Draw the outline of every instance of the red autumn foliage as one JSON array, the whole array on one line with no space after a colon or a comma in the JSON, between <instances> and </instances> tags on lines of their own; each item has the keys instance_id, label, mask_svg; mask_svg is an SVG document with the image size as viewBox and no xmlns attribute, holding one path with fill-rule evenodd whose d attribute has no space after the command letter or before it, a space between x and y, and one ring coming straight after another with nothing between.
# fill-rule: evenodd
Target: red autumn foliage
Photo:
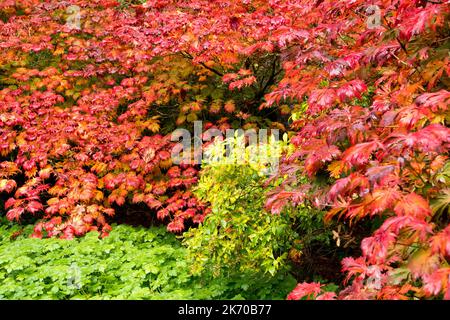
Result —
<instances>
[{"instance_id":1,"label":"red autumn foliage","mask_svg":"<svg viewBox=\"0 0 450 320\"><path fill-rule=\"evenodd\" d=\"M440 43L446 41L444 30L448 30L449 5L443 2L403 1L374 1L380 12L380 24L373 28L368 28L365 1L324 1L314 2L299 1L297 11L307 15L293 25L297 30L306 29L310 36L300 40L291 39L294 52L283 62L285 73L277 88L266 96L265 108L283 101L307 101L308 110L294 125L298 132L292 141L298 149L282 164L280 176L295 173L309 177L309 187L294 187L299 183L292 178L285 180L284 185L269 195L267 208L278 214L285 205L298 203L293 196L297 190L310 190L301 197L322 209L329 210L325 219L342 218L354 223L366 217L380 217L384 222L373 234L361 242L362 257L343 259L343 270L351 284L337 295L341 299L404 299L410 297L449 296L447 263L448 259L447 243L448 215L436 213L429 204L443 198L442 193L448 183L448 155L450 143L450 130L447 125L449 100L448 83L450 73L448 51ZM321 293L318 286L310 287L303 283L293 291L288 298L300 298ZM327 186L315 184L317 176L325 174L331 179ZM421 256L422 251L429 253Z\"/></svg>"},{"instance_id":2,"label":"red autumn foliage","mask_svg":"<svg viewBox=\"0 0 450 320\"><path fill-rule=\"evenodd\" d=\"M133 203L143 203L174 232L183 231L187 219L199 224L208 210L187 190L196 183L197 167L173 165L170 156L174 143L159 131L167 109L180 115L167 121L179 125L193 121L204 114L217 114L215 123L220 130L229 129L232 115L247 125L255 126L252 114L285 110L300 115L291 126L295 133L290 141L297 149L281 163L280 177L287 177L279 188L269 193L266 208L279 214L285 206L306 202L327 211L326 220L342 219L351 223L376 217L383 221L375 232L361 242L362 256L342 260L343 271L347 274L345 288L337 294L323 292L320 284L300 284L289 296L290 300L308 297L319 299L398 299L439 296L450 298L449 276L448 161L450 138L448 119L450 67L448 53L449 1L395 0L374 0L369 4L379 9L379 18L370 15L367 1L300 0L206 1L153 0L121 10L117 1L69 1L7 0L0 3L0 69L7 75L0 78L0 193L12 195L4 204L9 220L20 220L24 215L39 216L34 236L60 236L68 239L96 229L105 235L111 230L105 219L115 214L114 208ZM68 4L79 5L81 17L80 29L66 24ZM225 85L228 91L218 98L202 91L210 80L216 86ZM253 95L248 103L227 102L223 107L228 114L220 114L223 102L235 99L231 94ZM325 175L327 182L318 183Z\"/></svg>"}]
</instances>

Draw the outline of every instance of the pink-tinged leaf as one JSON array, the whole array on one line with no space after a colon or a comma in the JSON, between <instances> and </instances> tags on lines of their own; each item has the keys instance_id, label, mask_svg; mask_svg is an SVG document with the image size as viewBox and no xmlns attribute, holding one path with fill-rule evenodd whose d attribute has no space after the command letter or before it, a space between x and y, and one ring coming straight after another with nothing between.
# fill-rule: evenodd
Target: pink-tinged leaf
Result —
<instances>
[{"instance_id":1,"label":"pink-tinged leaf","mask_svg":"<svg viewBox=\"0 0 450 320\"><path fill-rule=\"evenodd\" d=\"M274 46L271 41L266 41L264 42L259 42L252 45L242 50L242 54L247 55L249 56L258 51L267 52L273 52L274 48Z\"/></svg>"},{"instance_id":2,"label":"pink-tinged leaf","mask_svg":"<svg viewBox=\"0 0 450 320\"><path fill-rule=\"evenodd\" d=\"M14 206L15 206L15 205L18 200L17 200L14 198L9 198L5 203L5 209L8 209Z\"/></svg>"},{"instance_id":3,"label":"pink-tinged leaf","mask_svg":"<svg viewBox=\"0 0 450 320\"><path fill-rule=\"evenodd\" d=\"M440 124L432 124L416 132L405 134L396 133L391 135L390 139L388 139L387 145L391 152L402 152L406 149L416 148L420 151L427 152L442 152L448 149L450 141L450 129Z\"/></svg>"},{"instance_id":4,"label":"pink-tinged leaf","mask_svg":"<svg viewBox=\"0 0 450 320\"><path fill-rule=\"evenodd\" d=\"M256 82L256 77L254 76L250 76L239 80L234 81L229 84L229 89L232 90L237 89L241 89L244 87L250 86Z\"/></svg>"},{"instance_id":5,"label":"pink-tinged leaf","mask_svg":"<svg viewBox=\"0 0 450 320\"><path fill-rule=\"evenodd\" d=\"M2 192L11 193L17 186L16 182L13 180L4 179L0 179L0 193Z\"/></svg>"},{"instance_id":6,"label":"pink-tinged leaf","mask_svg":"<svg viewBox=\"0 0 450 320\"><path fill-rule=\"evenodd\" d=\"M243 76L248 76L252 75L252 71L248 69L240 69L238 72L239 75L245 77Z\"/></svg>"},{"instance_id":7,"label":"pink-tinged leaf","mask_svg":"<svg viewBox=\"0 0 450 320\"><path fill-rule=\"evenodd\" d=\"M371 157L373 152L380 148L383 148L382 144L377 141L371 141L354 145L345 151L342 157L342 161L346 163L351 166L360 166L364 165L368 163Z\"/></svg>"},{"instance_id":8,"label":"pink-tinged leaf","mask_svg":"<svg viewBox=\"0 0 450 320\"><path fill-rule=\"evenodd\" d=\"M429 110L422 108L417 107L416 105L412 105L412 106L405 107L398 111L397 116L398 121L401 127L403 127L409 130L413 129L420 121L426 118L428 113L429 113Z\"/></svg>"},{"instance_id":9,"label":"pink-tinged leaf","mask_svg":"<svg viewBox=\"0 0 450 320\"><path fill-rule=\"evenodd\" d=\"M394 165L382 165L378 166L375 166L371 167L366 170L366 175L372 185L377 184L383 185L382 184L382 182L386 179L390 179L388 178L392 175L396 168Z\"/></svg>"},{"instance_id":10,"label":"pink-tinged leaf","mask_svg":"<svg viewBox=\"0 0 450 320\"><path fill-rule=\"evenodd\" d=\"M432 211L427 200L426 200L421 196L415 193L410 193L402 198L402 200L398 202L394 209L395 213L400 216L410 216L414 217L418 219L425 219L431 216Z\"/></svg>"},{"instance_id":11,"label":"pink-tinged leaf","mask_svg":"<svg viewBox=\"0 0 450 320\"><path fill-rule=\"evenodd\" d=\"M186 178L192 178L197 176L198 175L198 171L195 169L191 167L189 168L188 168L182 172L182 176Z\"/></svg>"},{"instance_id":12,"label":"pink-tinged leaf","mask_svg":"<svg viewBox=\"0 0 450 320\"><path fill-rule=\"evenodd\" d=\"M427 296L436 296L443 292L444 292L444 298L448 300L450 297L449 286L450 268L442 268L437 270L431 274L421 276L424 283L424 290Z\"/></svg>"},{"instance_id":13,"label":"pink-tinged leaf","mask_svg":"<svg viewBox=\"0 0 450 320\"><path fill-rule=\"evenodd\" d=\"M344 281L344 284L348 282L353 276L356 276L362 279L367 275L369 275L371 272L370 266L368 266L366 261L364 257L353 258L351 257L346 257L341 261L342 267L342 271L347 272L347 275Z\"/></svg>"},{"instance_id":14,"label":"pink-tinged leaf","mask_svg":"<svg viewBox=\"0 0 450 320\"><path fill-rule=\"evenodd\" d=\"M315 298L320 294L321 290L322 284L318 283L309 283L303 282L305 283L301 283L297 284L296 288L291 291L287 297L287 300L299 300L305 297L310 298L312 297Z\"/></svg>"},{"instance_id":15,"label":"pink-tinged leaf","mask_svg":"<svg viewBox=\"0 0 450 320\"><path fill-rule=\"evenodd\" d=\"M125 204L125 199L126 201L125 197L121 196L111 197L111 195L108 199L111 204L115 202L118 206L121 206Z\"/></svg>"},{"instance_id":16,"label":"pink-tinged leaf","mask_svg":"<svg viewBox=\"0 0 450 320\"><path fill-rule=\"evenodd\" d=\"M308 31L304 30L297 30L287 27L283 26L274 32L274 40L277 41L279 46L281 47L285 47L290 43L295 41L302 40L302 42L306 42L309 39L310 35Z\"/></svg>"},{"instance_id":17,"label":"pink-tinged leaf","mask_svg":"<svg viewBox=\"0 0 450 320\"><path fill-rule=\"evenodd\" d=\"M436 112L440 110L445 111L449 109L450 103L450 91L445 90L441 90L433 93L427 93L423 94L416 98L415 102L417 105L429 108L434 112Z\"/></svg>"},{"instance_id":18,"label":"pink-tinged leaf","mask_svg":"<svg viewBox=\"0 0 450 320\"><path fill-rule=\"evenodd\" d=\"M435 235L431 238L431 246L433 253L439 253L443 256L445 256L450 257L450 225Z\"/></svg>"},{"instance_id":19,"label":"pink-tinged leaf","mask_svg":"<svg viewBox=\"0 0 450 320\"><path fill-rule=\"evenodd\" d=\"M192 219L193 222L197 224L199 224L203 222L206 216L205 214L196 214Z\"/></svg>"},{"instance_id":20,"label":"pink-tinged leaf","mask_svg":"<svg viewBox=\"0 0 450 320\"><path fill-rule=\"evenodd\" d=\"M324 69L327 71L330 77L342 77L348 69L352 70L358 66L360 60L363 55L362 53L356 53L352 52L344 57L336 60L326 65Z\"/></svg>"},{"instance_id":21,"label":"pink-tinged leaf","mask_svg":"<svg viewBox=\"0 0 450 320\"><path fill-rule=\"evenodd\" d=\"M196 215L197 211L197 210L193 208L190 208L186 210L181 214L183 215L181 215L183 219L193 218Z\"/></svg>"},{"instance_id":22,"label":"pink-tinged leaf","mask_svg":"<svg viewBox=\"0 0 450 320\"><path fill-rule=\"evenodd\" d=\"M280 214L285 207L286 206L291 204L294 205L298 205L303 202L306 195L310 188L310 185L301 185L297 190L293 191L285 191L275 190L271 192L267 195L267 200L265 205L265 209L269 211L273 214Z\"/></svg>"},{"instance_id":23,"label":"pink-tinged leaf","mask_svg":"<svg viewBox=\"0 0 450 320\"><path fill-rule=\"evenodd\" d=\"M19 221L20 217L24 212L25 211L24 208L20 207L16 208L14 208L9 210L6 215L7 219L12 221L13 220Z\"/></svg>"},{"instance_id":24,"label":"pink-tinged leaf","mask_svg":"<svg viewBox=\"0 0 450 320\"><path fill-rule=\"evenodd\" d=\"M346 288L339 293L339 297L337 297L341 300L371 300L375 299L375 293L376 291L372 289L368 289L364 286L362 278L356 278L349 287Z\"/></svg>"},{"instance_id":25,"label":"pink-tinged leaf","mask_svg":"<svg viewBox=\"0 0 450 320\"><path fill-rule=\"evenodd\" d=\"M396 233L394 234L399 234L400 231L404 229L414 231L416 232L419 238L423 241L427 238L428 235L432 233L432 226L428 223L420 219L410 216L394 216L396 217L391 217L385 220L381 227L379 228L380 232L386 232L390 231Z\"/></svg>"},{"instance_id":26,"label":"pink-tinged leaf","mask_svg":"<svg viewBox=\"0 0 450 320\"><path fill-rule=\"evenodd\" d=\"M153 197L154 196L150 194L145 196L144 201L147 205L149 208L153 209L157 209L161 207L162 205L162 203L158 200Z\"/></svg>"},{"instance_id":27,"label":"pink-tinged leaf","mask_svg":"<svg viewBox=\"0 0 450 320\"><path fill-rule=\"evenodd\" d=\"M115 215L115 210L112 208L107 208L103 209L103 211L106 215L111 217Z\"/></svg>"},{"instance_id":28,"label":"pink-tinged leaf","mask_svg":"<svg viewBox=\"0 0 450 320\"><path fill-rule=\"evenodd\" d=\"M403 18L400 22L399 28L400 32L400 39L408 41L413 37L421 33L431 24L434 17L440 14L440 7L433 5L426 8L416 8L409 11L407 16Z\"/></svg>"},{"instance_id":29,"label":"pink-tinged leaf","mask_svg":"<svg viewBox=\"0 0 450 320\"><path fill-rule=\"evenodd\" d=\"M239 75L234 73L227 73L229 74L225 74L222 78L222 80L225 84L226 83L230 82L239 78Z\"/></svg>"},{"instance_id":30,"label":"pink-tinged leaf","mask_svg":"<svg viewBox=\"0 0 450 320\"><path fill-rule=\"evenodd\" d=\"M330 61L330 58L322 53L321 51L317 50L312 50L314 51L309 51L305 53L301 54L299 54L294 61L300 65L304 65L310 62L317 61L322 63L326 63Z\"/></svg>"},{"instance_id":31,"label":"pink-tinged leaf","mask_svg":"<svg viewBox=\"0 0 450 320\"><path fill-rule=\"evenodd\" d=\"M167 230L170 232L175 233L179 233L183 231L184 229L184 220L181 218L176 218L170 222L167 226Z\"/></svg>"},{"instance_id":32,"label":"pink-tinged leaf","mask_svg":"<svg viewBox=\"0 0 450 320\"><path fill-rule=\"evenodd\" d=\"M340 156L341 152L337 146L333 145L325 145L311 152L305 161L305 169L308 175L311 177L315 175L319 169L323 167L325 163L330 161Z\"/></svg>"},{"instance_id":33,"label":"pink-tinged leaf","mask_svg":"<svg viewBox=\"0 0 450 320\"><path fill-rule=\"evenodd\" d=\"M396 238L395 233L388 231L386 232L377 232L371 237L366 238L362 240L361 244L361 248L364 256L365 256L369 263L376 264L385 263L389 252L388 250L393 243L395 242Z\"/></svg>"},{"instance_id":34,"label":"pink-tinged leaf","mask_svg":"<svg viewBox=\"0 0 450 320\"><path fill-rule=\"evenodd\" d=\"M335 89L317 89L312 92L308 99L308 113L315 114L320 112L325 109L332 107L337 101L338 97Z\"/></svg>"},{"instance_id":35,"label":"pink-tinged leaf","mask_svg":"<svg viewBox=\"0 0 450 320\"><path fill-rule=\"evenodd\" d=\"M170 216L170 213L168 209L164 208L165 209L161 209L157 211L157 218L161 220L162 220L167 217Z\"/></svg>"},{"instance_id":36,"label":"pink-tinged leaf","mask_svg":"<svg viewBox=\"0 0 450 320\"><path fill-rule=\"evenodd\" d=\"M378 100L374 100L371 107L375 112L380 113L384 113L389 111L393 111L391 110L392 106L392 102L389 100L382 99ZM396 113L394 110L394 113L389 114L388 120L385 120L386 123L393 121L394 117L395 118Z\"/></svg>"},{"instance_id":37,"label":"pink-tinged leaf","mask_svg":"<svg viewBox=\"0 0 450 320\"><path fill-rule=\"evenodd\" d=\"M168 160L171 156L170 152L163 150L158 153L158 157L163 161Z\"/></svg>"},{"instance_id":38,"label":"pink-tinged leaf","mask_svg":"<svg viewBox=\"0 0 450 320\"><path fill-rule=\"evenodd\" d=\"M361 99L363 93L367 91L367 87L365 83L363 81L359 80L354 80L346 83L337 90L337 94L341 102L344 102L348 100L354 99L356 98Z\"/></svg>"},{"instance_id":39,"label":"pink-tinged leaf","mask_svg":"<svg viewBox=\"0 0 450 320\"><path fill-rule=\"evenodd\" d=\"M144 197L146 196L142 193L135 193L133 196L132 202L135 203L145 202L144 201Z\"/></svg>"},{"instance_id":40,"label":"pink-tinged leaf","mask_svg":"<svg viewBox=\"0 0 450 320\"><path fill-rule=\"evenodd\" d=\"M429 151L440 151L442 147L448 148L450 141L450 128L445 127L440 124L432 124L417 132L411 135L415 145L419 146L420 148L426 152Z\"/></svg>"},{"instance_id":41,"label":"pink-tinged leaf","mask_svg":"<svg viewBox=\"0 0 450 320\"><path fill-rule=\"evenodd\" d=\"M183 184L183 180L179 178L175 178L171 179L168 183L168 187L171 188L175 188L179 187Z\"/></svg>"},{"instance_id":42,"label":"pink-tinged leaf","mask_svg":"<svg viewBox=\"0 0 450 320\"><path fill-rule=\"evenodd\" d=\"M396 204L401 198L401 193L398 189L394 188L385 187L383 188L378 188L369 193L365 196L363 200L367 211L372 215L380 214L389 209L393 209Z\"/></svg>"},{"instance_id":43,"label":"pink-tinged leaf","mask_svg":"<svg viewBox=\"0 0 450 320\"><path fill-rule=\"evenodd\" d=\"M43 211L43 206L40 202L36 201L30 201L26 207L27 211L33 214L34 214L40 211Z\"/></svg>"},{"instance_id":44,"label":"pink-tinged leaf","mask_svg":"<svg viewBox=\"0 0 450 320\"><path fill-rule=\"evenodd\" d=\"M364 59L366 63L375 63L379 66L383 65L387 61L391 59L401 50L401 45L395 41L391 43L383 44L378 46L370 47L367 51Z\"/></svg>"},{"instance_id":45,"label":"pink-tinged leaf","mask_svg":"<svg viewBox=\"0 0 450 320\"><path fill-rule=\"evenodd\" d=\"M173 166L175 167L172 167L168 170L167 175L171 178L176 178L180 177L181 173L181 169L177 166Z\"/></svg>"},{"instance_id":46,"label":"pink-tinged leaf","mask_svg":"<svg viewBox=\"0 0 450 320\"><path fill-rule=\"evenodd\" d=\"M347 177L336 180L334 184L330 189L327 195L327 197L330 201L334 201L338 199L338 197L343 197L347 195L352 195L353 193L364 194L369 190L369 183L368 179L360 174L356 173L352 173Z\"/></svg>"}]
</instances>

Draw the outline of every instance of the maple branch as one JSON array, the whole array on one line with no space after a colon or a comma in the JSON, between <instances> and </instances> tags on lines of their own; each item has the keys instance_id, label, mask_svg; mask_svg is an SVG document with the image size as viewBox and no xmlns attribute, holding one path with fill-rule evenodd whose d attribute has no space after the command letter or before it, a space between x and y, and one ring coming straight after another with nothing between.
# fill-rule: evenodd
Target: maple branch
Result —
<instances>
[{"instance_id":1,"label":"maple branch","mask_svg":"<svg viewBox=\"0 0 450 320\"><path fill-rule=\"evenodd\" d=\"M400 46L405 53L408 54L406 46L399 38L400 37L396 37L396 39L400 45Z\"/></svg>"},{"instance_id":2,"label":"maple branch","mask_svg":"<svg viewBox=\"0 0 450 320\"><path fill-rule=\"evenodd\" d=\"M438 40L436 40L432 43L437 43L448 40L449 38L450 40L450 36L446 37Z\"/></svg>"},{"instance_id":3,"label":"maple branch","mask_svg":"<svg viewBox=\"0 0 450 320\"><path fill-rule=\"evenodd\" d=\"M398 60L398 61L406 66L410 66L411 65L407 65L409 64L399 58L396 54L395 56L395 53L392 53L392 56Z\"/></svg>"},{"instance_id":4,"label":"maple branch","mask_svg":"<svg viewBox=\"0 0 450 320\"><path fill-rule=\"evenodd\" d=\"M202 62L199 63L203 66L203 67L216 74L216 75L220 75L218 76L223 77L224 74L217 70L206 65Z\"/></svg>"},{"instance_id":5,"label":"maple branch","mask_svg":"<svg viewBox=\"0 0 450 320\"><path fill-rule=\"evenodd\" d=\"M408 54L408 52L405 44L400 40L398 36L396 36L396 39L400 46L403 51L407 54ZM389 28L389 29L393 30L393 28L389 22L390 21L387 21L386 17L383 16L383 19Z\"/></svg>"},{"instance_id":6,"label":"maple branch","mask_svg":"<svg viewBox=\"0 0 450 320\"><path fill-rule=\"evenodd\" d=\"M413 173L414 174L419 178L424 185L426 185L426 182L422 177L419 172L417 172L413 166L408 162L407 165L411 170Z\"/></svg>"},{"instance_id":7,"label":"maple branch","mask_svg":"<svg viewBox=\"0 0 450 320\"><path fill-rule=\"evenodd\" d=\"M279 75L282 69L280 69L277 71L278 58L276 56L272 63L272 66L271 73L268 80L267 81L263 87L257 92L256 96L256 100L260 100L264 93L268 88L271 84L273 84L275 79L277 75ZM262 86L264 79L264 78L263 77L261 84Z\"/></svg>"},{"instance_id":8,"label":"maple branch","mask_svg":"<svg viewBox=\"0 0 450 320\"><path fill-rule=\"evenodd\" d=\"M205 68L212 72L221 77L223 77L224 74L221 72L213 68L208 66L204 63L203 62L199 62L199 64L203 66ZM193 60L194 58L193 56L186 52L181 52L181 53L184 57L188 59Z\"/></svg>"},{"instance_id":9,"label":"maple branch","mask_svg":"<svg viewBox=\"0 0 450 320\"><path fill-rule=\"evenodd\" d=\"M260 68L260 67L258 64L256 68L254 63L251 63L251 66L253 74L256 75L258 72Z\"/></svg>"}]
</instances>

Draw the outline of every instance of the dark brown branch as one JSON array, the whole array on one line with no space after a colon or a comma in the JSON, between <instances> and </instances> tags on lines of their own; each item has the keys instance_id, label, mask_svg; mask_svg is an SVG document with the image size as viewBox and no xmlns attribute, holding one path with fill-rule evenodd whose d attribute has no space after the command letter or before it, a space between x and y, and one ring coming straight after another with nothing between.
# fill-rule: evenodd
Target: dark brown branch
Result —
<instances>
[{"instance_id":1,"label":"dark brown branch","mask_svg":"<svg viewBox=\"0 0 450 320\"><path fill-rule=\"evenodd\" d=\"M199 64L203 66L203 67L221 77L223 77L224 74L221 72L215 69L208 66L204 63L203 62L199 62ZM190 54L186 52L181 52L182 55L186 58L192 60L195 58Z\"/></svg>"},{"instance_id":2,"label":"dark brown branch","mask_svg":"<svg viewBox=\"0 0 450 320\"><path fill-rule=\"evenodd\" d=\"M264 93L269 87L270 85L274 84L275 77L282 71L280 70L277 71L277 58L276 56L272 64L272 69L269 78L265 84L259 91L256 95L256 99L259 101L264 94ZM263 80L261 81L264 81L264 77Z\"/></svg>"},{"instance_id":3,"label":"dark brown branch","mask_svg":"<svg viewBox=\"0 0 450 320\"><path fill-rule=\"evenodd\" d=\"M224 74L217 70L213 68L209 67L202 62L199 63L203 66L203 67L216 74L216 75L220 75L218 76L223 77Z\"/></svg>"},{"instance_id":4,"label":"dark brown branch","mask_svg":"<svg viewBox=\"0 0 450 320\"><path fill-rule=\"evenodd\" d=\"M408 54L406 46L399 38L397 35L396 39L400 46L403 51L407 54ZM383 19L389 28L390 29L392 30L393 29L391 25L387 19L385 18L387 17L383 17Z\"/></svg>"}]
</instances>

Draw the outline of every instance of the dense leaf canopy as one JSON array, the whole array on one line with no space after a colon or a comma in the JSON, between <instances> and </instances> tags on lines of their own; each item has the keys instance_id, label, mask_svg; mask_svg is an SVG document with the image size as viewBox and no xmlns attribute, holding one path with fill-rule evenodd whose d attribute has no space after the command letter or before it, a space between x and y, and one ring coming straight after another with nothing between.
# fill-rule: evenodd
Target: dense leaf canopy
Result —
<instances>
[{"instance_id":1,"label":"dense leaf canopy","mask_svg":"<svg viewBox=\"0 0 450 320\"><path fill-rule=\"evenodd\" d=\"M299 0L142 1L82 0L59 1L5 0L0 3L0 188L8 220L37 219L34 236L71 238L96 229L106 236L110 230L108 222L122 207L138 204L144 205L173 232L182 232L186 226L201 222L210 209L188 190L197 183L199 166L172 164L170 131L178 127L190 128L195 120L205 120L205 128L224 130L232 127L280 129L289 133L294 150L283 157L279 174L271 179L283 179L282 184L267 195L266 209L277 215L288 207L307 203L327 212L325 219L351 224L378 218L382 221L361 244L362 256L355 258L347 257L342 262L348 286L337 295L322 292L320 284L301 283L289 297L396 299L436 296L450 298L450 230L448 214L450 175L448 158L450 136L448 107L450 103L449 1L405 0Z\"/></svg>"}]
</instances>

